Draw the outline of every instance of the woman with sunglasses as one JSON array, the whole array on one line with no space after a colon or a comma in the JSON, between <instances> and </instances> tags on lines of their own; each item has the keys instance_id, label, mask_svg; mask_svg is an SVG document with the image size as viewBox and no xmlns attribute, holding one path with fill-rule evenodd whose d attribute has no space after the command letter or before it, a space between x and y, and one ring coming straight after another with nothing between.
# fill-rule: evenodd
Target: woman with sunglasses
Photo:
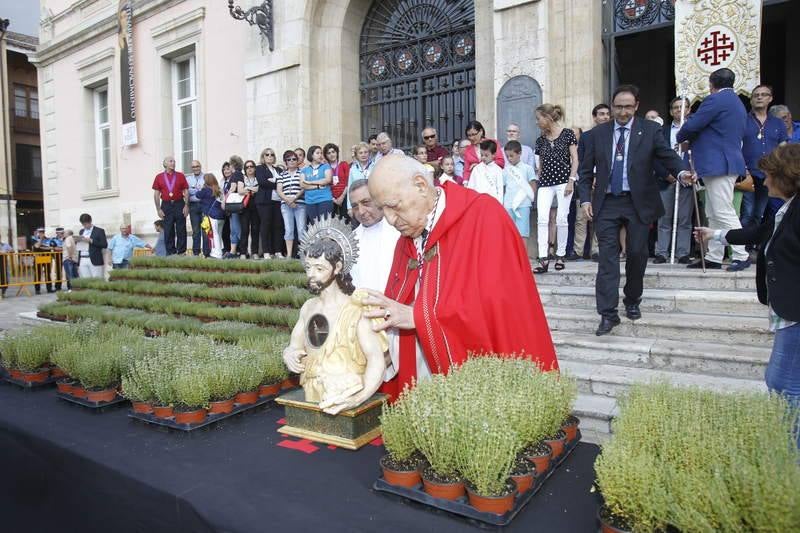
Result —
<instances>
[{"instance_id":1,"label":"woman with sunglasses","mask_svg":"<svg viewBox=\"0 0 800 533\"><path fill-rule=\"evenodd\" d=\"M247 205L243 207L241 215L241 233L239 249L242 254L243 258L258 258L259 248L259 236L260 220L255 200L255 197L259 190L259 187L256 175L256 163L252 160L247 160L244 165L244 194ZM248 256L248 240L250 253Z\"/></svg>"},{"instance_id":2,"label":"woman with sunglasses","mask_svg":"<svg viewBox=\"0 0 800 533\"><path fill-rule=\"evenodd\" d=\"M260 244L264 259L283 257L282 252L284 245L282 239L283 225L281 213L281 199L277 191L277 184L282 170L276 166L276 152L270 148L265 148L261 154L261 163L256 168L256 176L259 188L255 198L256 206L260 220Z\"/></svg>"},{"instance_id":3,"label":"woman with sunglasses","mask_svg":"<svg viewBox=\"0 0 800 533\"><path fill-rule=\"evenodd\" d=\"M236 193L243 194L244 190L243 181L243 175L241 171L243 164L241 157L235 155L230 157L230 162L225 162L222 166L221 170L223 177L222 191L223 195L222 208L225 209L225 201L230 193ZM223 242L224 248L228 250L223 257L226 259L238 258L237 250L241 232L240 215L237 211L228 214L223 229Z\"/></svg>"},{"instance_id":4,"label":"woman with sunglasses","mask_svg":"<svg viewBox=\"0 0 800 533\"><path fill-rule=\"evenodd\" d=\"M287 253L287 258L292 258L293 250L296 230L298 239L301 239L304 233L306 224L306 208L304 198L304 191L301 186L303 174L298 165L299 159L295 152L291 150L286 150L282 156L288 170L283 171L277 181L277 193L282 202L280 207L284 225L284 236Z\"/></svg>"},{"instance_id":5,"label":"woman with sunglasses","mask_svg":"<svg viewBox=\"0 0 800 533\"><path fill-rule=\"evenodd\" d=\"M308 165L302 169L303 177L300 184L305 192L306 212L306 219L311 222L319 218L332 213L333 209L333 199L330 187L334 180L331 167L325 162L322 147L315 145L311 145L307 152Z\"/></svg>"}]
</instances>

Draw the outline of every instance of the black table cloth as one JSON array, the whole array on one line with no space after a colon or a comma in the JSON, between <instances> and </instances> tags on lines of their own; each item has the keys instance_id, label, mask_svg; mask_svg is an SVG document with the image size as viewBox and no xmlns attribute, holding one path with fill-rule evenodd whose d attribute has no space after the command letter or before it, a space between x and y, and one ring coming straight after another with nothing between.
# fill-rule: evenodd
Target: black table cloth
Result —
<instances>
[{"instance_id":1,"label":"black table cloth","mask_svg":"<svg viewBox=\"0 0 800 533\"><path fill-rule=\"evenodd\" d=\"M274 404L221 422L212 427L187 434L148 426L127 417L128 405L98 414L56 398L55 390L25 391L7 383L0 385L0 531L217 532L307 531L388 532L434 531L438 533L479 530L473 523L373 491L370 487L379 473L378 460L385 451L377 442L354 452L282 436L276 432L284 410ZM581 443L509 527L507 531L576 532L597 532L596 515L598 498L591 490L594 474L592 466L598 447Z\"/></svg>"}]
</instances>

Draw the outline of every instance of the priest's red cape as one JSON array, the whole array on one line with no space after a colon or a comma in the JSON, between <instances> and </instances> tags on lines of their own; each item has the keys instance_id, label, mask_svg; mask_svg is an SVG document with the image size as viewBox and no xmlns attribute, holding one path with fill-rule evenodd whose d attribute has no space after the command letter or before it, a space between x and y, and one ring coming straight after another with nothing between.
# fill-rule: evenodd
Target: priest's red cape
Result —
<instances>
[{"instance_id":1,"label":"priest's red cape","mask_svg":"<svg viewBox=\"0 0 800 533\"><path fill-rule=\"evenodd\" d=\"M381 389L394 397L416 376L416 336L432 373L448 373L451 367L463 363L469 352L489 352L501 354L523 354L538 362L542 370L558 370L558 365L548 325L534 281L524 242L508 214L496 198L447 182L443 187L445 196L445 208L428 238L424 252L426 258L418 296L414 297L420 271L417 267L417 252L412 238L402 237L397 242L392 267L385 292L386 296L413 307L416 330L400 330L399 374Z\"/></svg>"}]
</instances>

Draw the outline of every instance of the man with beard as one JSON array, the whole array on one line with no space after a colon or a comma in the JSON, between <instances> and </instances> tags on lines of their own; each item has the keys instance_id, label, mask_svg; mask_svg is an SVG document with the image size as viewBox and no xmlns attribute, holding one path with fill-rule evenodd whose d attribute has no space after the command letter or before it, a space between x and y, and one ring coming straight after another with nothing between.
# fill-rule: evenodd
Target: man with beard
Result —
<instances>
[{"instance_id":1,"label":"man with beard","mask_svg":"<svg viewBox=\"0 0 800 533\"><path fill-rule=\"evenodd\" d=\"M358 255L358 245L349 226L339 218L325 217L309 227L299 247L308 279L308 287L314 296L301 307L299 319L292 332L290 343L283 353L283 358L290 371L301 374L300 382L304 389L306 402L317 402L324 412L332 414L358 406L370 398L382 384L386 367L384 354L388 347L385 334L373 331L373 324L382 320L370 320L362 316L365 309L362 302L366 295L360 292L354 292L350 271Z\"/></svg>"}]
</instances>

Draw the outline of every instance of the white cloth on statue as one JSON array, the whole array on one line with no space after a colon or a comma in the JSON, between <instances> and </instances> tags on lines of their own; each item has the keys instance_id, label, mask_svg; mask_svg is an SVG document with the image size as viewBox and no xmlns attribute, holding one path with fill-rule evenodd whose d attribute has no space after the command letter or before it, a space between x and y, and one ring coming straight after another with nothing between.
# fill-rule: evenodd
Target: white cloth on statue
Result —
<instances>
[{"instance_id":1,"label":"white cloth on statue","mask_svg":"<svg viewBox=\"0 0 800 533\"><path fill-rule=\"evenodd\" d=\"M392 365L385 370L384 381L388 381L394 377L397 373L399 368L400 338L397 328L390 328L387 332L388 337L389 353ZM416 353L416 359L417 381L427 379L432 375L419 342L418 338L415 339ZM433 214L433 222L430 221L430 214L428 217L431 232L440 218L446 206L446 196L443 189L439 188L440 194L436 210ZM415 297L419 292L421 279L420 275L415 288ZM417 237L414 241L418 249L421 245L422 237Z\"/></svg>"},{"instance_id":2,"label":"white cloth on statue","mask_svg":"<svg viewBox=\"0 0 800 533\"><path fill-rule=\"evenodd\" d=\"M351 271L354 287L370 289L383 293L390 273L395 249L400 233L383 218L379 222L369 227L361 225L354 230L354 234L358 242L358 259Z\"/></svg>"},{"instance_id":3,"label":"white cloth on statue","mask_svg":"<svg viewBox=\"0 0 800 533\"><path fill-rule=\"evenodd\" d=\"M502 169L493 161L488 164L481 162L473 168L467 187L474 190L479 193L486 193L498 200L502 205L503 201L503 182Z\"/></svg>"}]
</instances>

